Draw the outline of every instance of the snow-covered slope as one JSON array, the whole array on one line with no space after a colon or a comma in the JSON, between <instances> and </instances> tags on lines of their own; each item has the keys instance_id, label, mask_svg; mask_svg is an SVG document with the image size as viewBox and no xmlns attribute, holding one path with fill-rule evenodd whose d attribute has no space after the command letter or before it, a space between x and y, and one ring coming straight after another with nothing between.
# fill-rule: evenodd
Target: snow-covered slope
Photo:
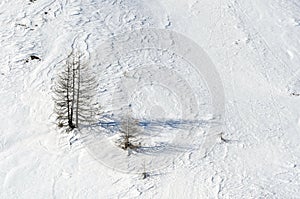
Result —
<instances>
[{"instance_id":1,"label":"snow-covered slope","mask_svg":"<svg viewBox=\"0 0 300 199\"><path fill-rule=\"evenodd\" d=\"M298 0L255 0L251 1L233 0L190 0L186 1L174 0L157 1L119 0L112 1L98 0L37 0L32 2L28 0L1 0L0 5L0 111L0 198L212 198L300 198L300 59L300 43L299 39L300 25L300 4ZM143 28L174 31L197 43L206 53L215 66L223 85L225 97L225 121L221 132L218 128L209 139L210 143L205 153L195 150L183 150L170 160L168 155L160 170L151 169L150 176L143 180L140 174L133 172L123 172L102 162L81 136L70 147L69 140L74 135L60 134L55 127L53 116L52 88L56 75L61 69L63 59L74 49L78 49L88 55L94 56L101 51L101 43L124 33ZM177 78L183 78L172 86L173 78L186 67L183 59L175 58L172 63L165 59L174 69L170 79L164 78L165 71L155 68L141 77L155 77L154 69L161 75L160 79L170 84L168 88L149 86L142 87L132 98L132 104L134 115L143 118L150 116L163 116L169 119L176 119L183 109L176 102L177 95L173 95L174 90L182 91L185 87L180 86L184 79L189 79L188 85L199 90L192 93L200 98L195 99L203 108L195 118L208 123L212 121L210 102L207 98L208 92L202 80L194 80L193 71L188 71ZM111 88L122 89L127 87L118 87L117 79L122 75L131 75L131 63L138 63L160 52L148 50L143 59L134 59L142 55L135 54L119 63L122 67L116 68L109 66L104 70L100 67L101 103L104 107L104 112L112 114L114 107L107 106L115 95ZM99 148L99 154L111 160L117 157ZM192 134L191 146L198 142L197 135ZM190 100L187 91L178 98ZM166 129L162 132L172 134L172 130ZM194 128L185 131L194 133ZM201 127L202 136L206 130ZM199 148L203 142L199 141Z\"/></svg>"}]
</instances>

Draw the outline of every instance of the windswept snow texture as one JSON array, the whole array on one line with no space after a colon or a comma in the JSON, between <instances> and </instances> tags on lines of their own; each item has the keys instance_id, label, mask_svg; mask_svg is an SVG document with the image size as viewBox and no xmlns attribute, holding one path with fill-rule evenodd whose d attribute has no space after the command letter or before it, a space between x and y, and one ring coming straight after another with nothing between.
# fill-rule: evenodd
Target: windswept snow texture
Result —
<instances>
[{"instance_id":1,"label":"windswept snow texture","mask_svg":"<svg viewBox=\"0 0 300 199\"><path fill-rule=\"evenodd\" d=\"M300 198L300 39L300 2L296 0L185 0L116 0L112 1L100 0L1 0L0 5L0 138L0 198L127 198ZM150 177L143 179L141 175L119 172L102 164L90 154L78 135L62 134L55 128L53 117L53 103L51 89L57 74L62 68L62 60L75 48L88 55L98 48L100 43L119 34L141 28L168 29L182 34L191 39L204 49L217 68L223 83L225 96L226 114L224 129L214 140L214 147L203 156L195 150L188 150L182 153L163 169L150 173ZM172 112L163 110L160 106L152 107L151 100L144 100L138 96L155 98L167 107L172 103L173 98L166 100L169 95L166 90L160 90L161 96L149 92L155 87L140 92L132 103L142 103L143 113L161 113L172 118ZM102 87L100 91L100 102L103 106L113 97L109 88ZM209 101L203 100L203 117L209 121ZM106 71L116 71L116 76L129 69L124 65L118 70L108 67ZM99 78L102 85L114 86L114 82L101 82L112 78L104 76Z\"/></svg>"}]
</instances>

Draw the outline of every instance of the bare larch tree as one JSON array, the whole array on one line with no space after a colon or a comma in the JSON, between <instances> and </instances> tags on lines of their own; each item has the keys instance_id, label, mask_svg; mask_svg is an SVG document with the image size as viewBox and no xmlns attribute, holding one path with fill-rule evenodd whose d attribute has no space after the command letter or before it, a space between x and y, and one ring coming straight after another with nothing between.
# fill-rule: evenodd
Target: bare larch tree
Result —
<instances>
[{"instance_id":1,"label":"bare larch tree","mask_svg":"<svg viewBox=\"0 0 300 199\"><path fill-rule=\"evenodd\" d=\"M129 116L125 116L127 117L123 118L120 126L120 130L121 136L120 143L121 148L125 150L131 149L132 150L137 150L139 147L140 149L141 144L142 143L138 142L138 135L140 132L139 126L138 125L138 121L133 118Z\"/></svg>"},{"instance_id":2,"label":"bare larch tree","mask_svg":"<svg viewBox=\"0 0 300 199\"><path fill-rule=\"evenodd\" d=\"M83 62L82 58L82 54L72 52L67 58L65 64L63 65L64 69L58 77L54 89L55 112L57 116L56 120L59 127L64 127L67 131L71 131L75 128L79 128L84 126L91 125L97 122L97 116L99 116L101 110L96 98L98 85L96 73L92 71L89 65Z\"/></svg>"}]
</instances>

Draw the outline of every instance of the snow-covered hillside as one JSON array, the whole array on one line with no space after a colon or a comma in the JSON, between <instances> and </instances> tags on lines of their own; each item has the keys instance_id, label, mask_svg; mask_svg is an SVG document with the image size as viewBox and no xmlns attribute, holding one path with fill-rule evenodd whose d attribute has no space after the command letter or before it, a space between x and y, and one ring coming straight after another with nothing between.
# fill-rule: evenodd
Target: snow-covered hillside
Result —
<instances>
[{"instance_id":1,"label":"snow-covered hillside","mask_svg":"<svg viewBox=\"0 0 300 199\"><path fill-rule=\"evenodd\" d=\"M0 198L6 199L13 198L300 198L300 8L299 0L254 0L250 1L234 0L141 0L1 0L0 5L0 164ZM126 153L113 144L114 135L110 134L111 128L100 124L96 132L63 134L56 128L54 117L53 86L67 55L73 50L79 50L90 58L99 78L99 102L103 108L102 122L117 125L121 115L131 114L137 119L149 144L172 142L172 145L161 144L162 152L147 152L128 157ZM150 176L142 180L142 162ZM177 51L164 46L175 43ZM223 119L216 117L216 106ZM197 75L197 67L202 67L201 75ZM160 147L152 147L159 151ZM170 33L171 39L166 38Z\"/></svg>"}]
</instances>

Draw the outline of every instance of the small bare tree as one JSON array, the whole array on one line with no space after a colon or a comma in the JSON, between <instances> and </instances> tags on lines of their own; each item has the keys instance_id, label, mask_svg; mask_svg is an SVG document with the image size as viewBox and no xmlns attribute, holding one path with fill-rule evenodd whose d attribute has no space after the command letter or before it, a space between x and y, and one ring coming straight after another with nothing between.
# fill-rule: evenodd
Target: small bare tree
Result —
<instances>
[{"instance_id":1,"label":"small bare tree","mask_svg":"<svg viewBox=\"0 0 300 199\"><path fill-rule=\"evenodd\" d=\"M99 116L101 109L97 101L96 97L98 84L97 79L95 73L91 70L90 66L82 61L82 54L72 52L68 57L64 65L64 69L58 77L55 86L54 90L55 112L57 115L56 119L57 121L58 127L64 127L67 131L71 131L75 128L86 125L90 125L97 122L97 116Z\"/></svg>"},{"instance_id":2,"label":"small bare tree","mask_svg":"<svg viewBox=\"0 0 300 199\"><path fill-rule=\"evenodd\" d=\"M143 168L142 179L147 179L145 178L150 177L150 175L146 170L145 161L143 164Z\"/></svg>"},{"instance_id":3,"label":"small bare tree","mask_svg":"<svg viewBox=\"0 0 300 199\"><path fill-rule=\"evenodd\" d=\"M138 138L137 137L140 132L139 126L138 125L138 121L133 118L129 116L127 116L122 120L120 128L121 138L119 141L122 143L120 145L122 149L127 150L136 150L141 147L141 142L138 142Z\"/></svg>"}]
</instances>

